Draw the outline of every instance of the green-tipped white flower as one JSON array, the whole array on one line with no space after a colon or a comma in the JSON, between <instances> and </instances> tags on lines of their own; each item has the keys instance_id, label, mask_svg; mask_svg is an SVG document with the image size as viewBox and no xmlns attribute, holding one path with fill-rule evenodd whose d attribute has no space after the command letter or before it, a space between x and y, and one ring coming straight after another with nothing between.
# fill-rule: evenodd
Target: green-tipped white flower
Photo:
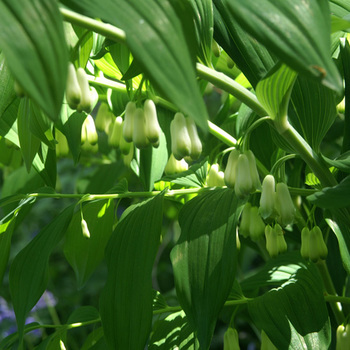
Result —
<instances>
[{"instance_id":1,"label":"green-tipped white flower","mask_svg":"<svg viewBox=\"0 0 350 350\"><path fill-rule=\"evenodd\" d=\"M172 152L174 156L178 161L187 156L190 156L191 152L191 140L189 135L185 118L183 114L178 112L175 115L170 125L171 139L171 146Z\"/></svg>"},{"instance_id":2,"label":"green-tipped white flower","mask_svg":"<svg viewBox=\"0 0 350 350\"><path fill-rule=\"evenodd\" d=\"M247 156L249 162L250 174L251 179L253 188L253 191L261 188L261 185L257 168L256 164L256 160L254 155L252 151L250 150L248 150L243 153Z\"/></svg>"},{"instance_id":3,"label":"green-tipped white flower","mask_svg":"<svg viewBox=\"0 0 350 350\"><path fill-rule=\"evenodd\" d=\"M240 154L237 161L236 172L235 192L237 196L237 197L242 198L246 197L248 195L254 190L253 184L250 173L250 166L249 161L246 155L244 154Z\"/></svg>"},{"instance_id":4,"label":"green-tipped white flower","mask_svg":"<svg viewBox=\"0 0 350 350\"><path fill-rule=\"evenodd\" d=\"M83 235L86 238L90 238L90 233L87 223L83 218L81 221L81 227Z\"/></svg>"},{"instance_id":5,"label":"green-tipped white flower","mask_svg":"<svg viewBox=\"0 0 350 350\"><path fill-rule=\"evenodd\" d=\"M223 171L219 171L219 165L217 164L212 164L209 171L207 178L207 186L210 187L221 187L225 185L224 178L224 173Z\"/></svg>"},{"instance_id":6,"label":"green-tipped white flower","mask_svg":"<svg viewBox=\"0 0 350 350\"><path fill-rule=\"evenodd\" d=\"M184 172L184 171L188 170L188 166L187 162L183 159L179 160L176 159L173 154L171 154L164 170L165 174L168 175L172 175L178 173Z\"/></svg>"},{"instance_id":7,"label":"green-tipped white flower","mask_svg":"<svg viewBox=\"0 0 350 350\"><path fill-rule=\"evenodd\" d=\"M157 113L155 104L152 100L148 99L147 99L144 104L144 111L146 127L146 135L150 143L154 146L159 146L159 139L160 137L161 129L158 122Z\"/></svg>"},{"instance_id":8,"label":"green-tipped white flower","mask_svg":"<svg viewBox=\"0 0 350 350\"><path fill-rule=\"evenodd\" d=\"M252 206L250 212L250 225L249 230L250 238L254 241L258 241L264 236L265 228L265 224L262 219L258 212L258 207Z\"/></svg>"},{"instance_id":9,"label":"green-tipped white flower","mask_svg":"<svg viewBox=\"0 0 350 350\"><path fill-rule=\"evenodd\" d=\"M123 130L123 135L124 139L128 142L132 142L133 138L134 118L135 113L136 109L136 105L135 102L129 101L126 106L124 119Z\"/></svg>"},{"instance_id":10,"label":"green-tipped white flower","mask_svg":"<svg viewBox=\"0 0 350 350\"><path fill-rule=\"evenodd\" d=\"M262 185L262 189L261 193L260 202L259 212L263 219L266 219L273 216L275 212L275 180L273 176L271 175L267 175L264 179Z\"/></svg>"},{"instance_id":11,"label":"green-tipped white flower","mask_svg":"<svg viewBox=\"0 0 350 350\"><path fill-rule=\"evenodd\" d=\"M195 160L199 158L201 154L202 150L202 144L200 138L199 138L196 125L193 119L187 116L186 121L186 122L188 133L190 137L191 142L191 146L190 155L193 160Z\"/></svg>"},{"instance_id":12,"label":"green-tipped white flower","mask_svg":"<svg viewBox=\"0 0 350 350\"><path fill-rule=\"evenodd\" d=\"M93 101L88 80L87 78L87 74L83 68L79 67L76 72L77 80L81 90L81 97L80 102L77 108L78 112L85 111L86 113L90 113L92 109Z\"/></svg>"},{"instance_id":13,"label":"green-tipped white flower","mask_svg":"<svg viewBox=\"0 0 350 350\"><path fill-rule=\"evenodd\" d=\"M82 126L81 139L82 143L88 142L88 143L92 145L96 145L98 141L98 135L96 129L94 120L91 115L88 115L84 121Z\"/></svg>"},{"instance_id":14,"label":"green-tipped white flower","mask_svg":"<svg viewBox=\"0 0 350 350\"><path fill-rule=\"evenodd\" d=\"M350 349L350 324L345 324L347 325L342 324L338 326L336 334L336 350L346 350Z\"/></svg>"},{"instance_id":15,"label":"green-tipped white flower","mask_svg":"<svg viewBox=\"0 0 350 350\"><path fill-rule=\"evenodd\" d=\"M66 87L66 99L68 104L71 109L76 109L81 101L81 97L82 95L80 86L78 82L77 75L74 65L70 62L68 65L68 71Z\"/></svg>"},{"instance_id":16,"label":"green-tipped white flower","mask_svg":"<svg viewBox=\"0 0 350 350\"><path fill-rule=\"evenodd\" d=\"M137 108L134 114L133 129L133 142L136 147L140 149L145 148L149 145L149 141L146 135L146 124L145 119L144 110L140 108Z\"/></svg>"},{"instance_id":17,"label":"green-tipped white flower","mask_svg":"<svg viewBox=\"0 0 350 350\"><path fill-rule=\"evenodd\" d=\"M224 174L224 179L226 186L233 189L235 185L236 179L236 171L238 158L240 154L240 152L236 149L235 149L230 152L228 159L226 168Z\"/></svg>"},{"instance_id":18,"label":"green-tipped white flower","mask_svg":"<svg viewBox=\"0 0 350 350\"><path fill-rule=\"evenodd\" d=\"M112 124L110 124L110 128L108 135L108 144L112 147L116 147L117 149L120 145L120 142L122 138L123 119L119 116L118 116Z\"/></svg>"},{"instance_id":19,"label":"green-tipped white flower","mask_svg":"<svg viewBox=\"0 0 350 350\"><path fill-rule=\"evenodd\" d=\"M237 330L230 327L226 330L226 331L224 335L224 345L223 349L226 350L240 350L238 333Z\"/></svg>"},{"instance_id":20,"label":"green-tipped white flower","mask_svg":"<svg viewBox=\"0 0 350 350\"><path fill-rule=\"evenodd\" d=\"M244 207L241 216L241 220L239 228L239 232L243 237L247 238L250 234L251 213L251 209L252 207L250 203L248 202L247 202Z\"/></svg>"},{"instance_id":21,"label":"green-tipped white flower","mask_svg":"<svg viewBox=\"0 0 350 350\"><path fill-rule=\"evenodd\" d=\"M278 183L276 186L275 207L278 214L277 220L284 227L288 225L293 223L295 214L295 208L287 186L285 183Z\"/></svg>"}]
</instances>

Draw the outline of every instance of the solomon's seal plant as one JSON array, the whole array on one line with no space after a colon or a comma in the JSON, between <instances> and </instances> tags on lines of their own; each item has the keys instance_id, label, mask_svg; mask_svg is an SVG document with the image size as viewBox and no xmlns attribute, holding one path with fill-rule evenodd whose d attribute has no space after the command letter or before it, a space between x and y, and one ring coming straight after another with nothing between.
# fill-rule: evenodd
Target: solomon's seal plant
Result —
<instances>
[{"instance_id":1,"label":"solomon's seal plant","mask_svg":"<svg viewBox=\"0 0 350 350\"><path fill-rule=\"evenodd\" d=\"M350 309L350 85L349 0L177 0L1 0L0 5L0 205L0 349L138 350L217 349L348 349ZM57 302L46 301L45 307L37 307L52 292Z\"/></svg>"}]
</instances>

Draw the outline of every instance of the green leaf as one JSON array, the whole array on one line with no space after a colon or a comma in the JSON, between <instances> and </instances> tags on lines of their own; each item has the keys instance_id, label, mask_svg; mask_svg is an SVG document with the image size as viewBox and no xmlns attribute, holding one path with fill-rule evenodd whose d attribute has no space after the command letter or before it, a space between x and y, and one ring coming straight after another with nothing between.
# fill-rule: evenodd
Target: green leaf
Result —
<instances>
[{"instance_id":1,"label":"green leaf","mask_svg":"<svg viewBox=\"0 0 350 350\"><path fill-rule=\"evenodd\" d=\"M243 203L236 198L233 191L229 189L217 189L198 196L185 204L179 214L179 222L181 229L181 235L177 243L171 252L171 259L173 267L177 295L180 303L187 316L189 323L195 331L202 349L209 349L217 318L231 290L234 281L237 257L236 252L236 237L235 230Z\"/></svg>"},{"instance_id":2,"label":"green leaf","mask_svg":"<svg viewBox=\"0 0 350 350\"><path fill-rule=\"evenodd\" d=\"M347 15L350 11L350 5L348 1L349 0L331 0L329 1L330 7L330 12L335 15L339 17L342 17Z\"/></svg>"},{"instance_id":3,"label":"green leaf","mask_svg":"<svg viewBox=\"0 0 350 350\"><path fill-rule=\"evenodd\" d=\"M30 101L27 97L21 100L18 112L18 117L17 122L19 142L22 155L25 164L28 172L30 171L33 161L39 149L41 142L36 136L31 133L30 128L30 124L32 109L31 111Z\"/></svg>"},{"instance_id":4,"label":"green leaf","mask_svg":"<svg viewBox=\"0 0 350 350\"><path fill-rule=\"evenodd\" d=\"M256 88L256 94L258 99L268 113L268 115L274 120L276 128L283 130L287 124L287 114L290 97L294 83L297 77L297 73L284 64L278 63L269 72L264 79L259 82Z\"/></svg>"},{"instance_id":5,"label":"green leaf","mask_svg":"<svg viewBox=\"0 0 350 350\"><path fill-rule=\"evenodd\" d=\"M94 18L98 17L105 21L117 26L126 32L126 41L133 55L144 68L148 76L160 92L180 109L183 113L192 117L203 130L207 130L207 112L197 84L194 63L191 57L184 33L179 15L169 1L162 1L150 0L146 2L119 0L102 0L98 2L93 2L85 0L62 1L68 6L76 9L81 13L86 14Z\"/></svg>"},{"instance_id":6,"label":"green leaf","mask_svg":"<svg viewBox=\"0 0 350 350\"><path fill-rule=\"evenodd\" d=\"M153 198L130 208L124 213L109 241L106 250L106 257L108 269L108 275L106 284L100 296L100 312L106 340L110 349L140 350L144 349L152 325L152 302L153 298L152 281L152 270L160 239L162 221L163 193Z\"/></svg>"},{"instance_id":7,"label":"green leaf","mask_svg":"<svg viewBox=\"0 0 350 350\"><path fill-rule=\"evenodd\" d=\"M323 188L322 191L317 192L307 197L308 200L320 207L325 208L331 209L338 208L344 208L350 206L350 176L348 176L336 186Z\"/></svg>"},{"instance_id":8,"label":"green leaf","mask_svg":"<svg viewBox=\"0 0 350 350\"><path fill-rule=\"evenodd\" d=\"M15 100L16 96L14 89L14 80L7 66L3 53L1 51L0 56L0 118L1 118L4 112L14 100Z\"/></svg>"},{"instance_id":9,"label":"green leaf","mask_svg":"<svg viewBox=\"0 0 350 350\"><path fill-rule=\"evenodd\" d=\"M334 219L330 218L326 218L325 220L334 233L338 241L340 253L343 264L344 267L348 274L350 274L350 231L348 225L341 224L341 228L338 224ZM341 220L340 223L342 222Z\"/></svg>"},{"instance_id":10,"label":"green leaf","mask_svg":"<svg viewBox=\"0 0 350 350\"><path fill-rule=\"evenodd\" d=\"M248 303L248 310L255 325L259 328L264 330L270 339L278 349L293 349L297 350L302 349L328 349L331 341L331 332L327 309L323 294L323 285L322 280L314 264L302 260L300 256L292 261L289 258L289 266L283 267L277 259L275 268L269 269L264 268L265 278L271 274L276 275L276 268L279 274L285 270L282 278L280 277L276 280L285 281L276 288L274 288L261 296L254 299Z\"/></svg>"},{"instance_id":11,"label":"green leaf","mask_svg":"<svg viewBox=\"0 0 350 350\"><path fill-rule=\"evenodd\" d=\"M67 208L42 230L35 237L15 258L11 266L9 278L10 291L13 305L16 316L17 325L20 339L22 340L26 317L30 311L37 302L45 290L48 282L48 263L51 252L61 240L67 228L73 213L74 205Z\"/></svg>"},{"instance_id":12,"label":"green leaf","mask_svg":"<svg viewBox=\"0 0 350 350\"><path fill-rule=\"evenodd\" d=\"M86 322L97 320L98 320L100 316L98 311L95 307L91 306L81 306L72 312L67 321L67 324L81 323Z\"/></svg>"},{"instance_id":13,"label":"green leaf","mask_svg":"<svg viewBox=\"0 0 350 350\"><path fill-rule=\"evenodd\" d=\"M60 111L66 84L68 54L64 35L62 19L56 1L50 0L21 0L15 1L5 0L0 2L0 47L3 51L8 65L14 77L30 98L34 100L52 120L56 120Z\"/></svg>"},{"instance_id":14,"label":"green leaf","mask_svg":"<svg viewBox=\"0 0 350 350\"><path fill-rule=\"evenodd\" d=\"M114 207L112 199L107 201L99 201L89 203L83 206L83 217L87 223L90 234L90 238L84 237L81 226L82 216L80 211L75 213L65 235L64 253L66 258L73 269L75 273L79 290L83 287L92 274L103 259L106 245L112 233L114 220Z\"/></svg>"},{"instance_id":15,"label":"green leaf","mask_svg":"<svg viewBox=\"0 0 350 350\"><path fill-rule=\"evenodd\" d=\"M145 190L152 191L154 187L154 183L162 177L164 170L168 160L168 153L167 149L165 136L163 132L161 132L160 141L158 148L150 146L145 149L140 149L140 177L143 183Z\"/></svg>"},{"instance_id":16,"label":"green leaf","mask_svg":"<svg viewBox=\"0 0 350 350\"><path fill-rule=\"evenodd\" d=\"M329 129L333 124L337 116L335 96L333 91L316 82L301 76L299 76L294 85L291 96L291 100L288 117L291 123L300 133L316 152L318 152L320 144Z\"/></svg>"},{"instance_id":17,"label":"green leaf","mask_svg":"<svg viewBox=\"0 0 350 350\"><path fill-rule=\"evenodd\" d=\"M334 33L340 31L345 31L349 29L350 27L350 22L349 18L340 18L333 15L332 17L331 15L331 32Z\"/></svg>"},{"instance_id":18,"label":"green leaf","mask_svg":"<svg viewBox=\"0 0 350 350\"><path fill-rule=\"evenodd\" d=\"M81 349L82 350L95 350L99 349L103 350L107 348L107 346L104 340L103 335L103 328L101 327L96 329L95 329L87 336L85 341Z\"/></svg>"},{"instance_id":19,"label":"green leaf","mask_svg":"<svg viewBox=\"0 0 350 350\"><path fill-rule=\"evenodd\" d=\"M205 184L208 167L208 160L206 159L197 164L192 165L188 170L181 173L176 174L172 175L168 175L162 178L162 181L169 182L183 186L188 187L201 187Z\"/></svg>"},{"instance_id":20,"label":"green leaf","mask_svg":"<svg viewBox=\"0 0 350 350\"><path fill-rule=\"evenodd\" d=\"M247 78L254 88L256 85L274 65L275 61L265 47L259 43L245 31L239 25L230 13L226 3L221 0L214 0L214 15L215 25L214 36L216 40L237 65Z\"/></svg>"},{"instance_id":21,"label":"green leaf","mask_svg":"<svg viewBox=\"0 0 350 350\"><path fill-rule=\"evenodd\" d=\"M17 128L17 118L20 101L19 99L15 99L8 107L4 112L0 118L0 135L4 137L8 140L12 142L18 147L19 147L19 142Z\"/></svg>"},{"instance_id":22,"label":"green leaf","mask_svg":"<svg viewBox=\"0 0 350 350\"><path fill-rule=\"evenodd\" d=\"M287 0L283 1L273 0L263 0L259 1L251 0L225 0L231 14L245 30L267 47L275 55L294 70L313 78L320 80L326 86L335 91L340 95L342 91L342 83L340 75L331 57L330 50L331 43L330 38L331 31L329 1L327 0Z\"/></svg>"},{"instance_id":23,"label":"green leaf","mask_svg":"<svg viewBox=\"0 0 350 350\"><path fill-rule=\"evenodd\" d=\"M199 346L198 342L195 337L193 331L187 322L186 316L184 312L180 311L172 314L166 317L166 318L155 323L152 334L150 340L149 350L164 350L175 349L198 350Z\"/></svg>"},{"instance_id":24,"label":"green leaf","mask_svg":"<svg viewBox=\"0 0 350 350\"><path fill-rule=\"evenodd\" d=\"M347 151L335 159L330 159L324 156L323 157L324 161L330 166L328 167L334 167L344 172L349 173L350 171L350 151Z\"/></svg>"}]
</instances>

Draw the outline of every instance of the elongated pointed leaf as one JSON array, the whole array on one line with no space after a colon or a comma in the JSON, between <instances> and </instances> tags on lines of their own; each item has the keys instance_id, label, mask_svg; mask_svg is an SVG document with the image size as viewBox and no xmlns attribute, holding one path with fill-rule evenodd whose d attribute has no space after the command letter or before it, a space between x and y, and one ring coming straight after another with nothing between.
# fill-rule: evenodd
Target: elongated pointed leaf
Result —
<instances>
[{"instance_id":1,"label":"elongated pointed leaf","mask_svg":"<svg viewBox=\"0 0 350 350\"><path fill-rule=\"evenodd\" d=\"M126 32L126 41L134 56L144 68L147 74L159 90L163 94L182 111L193 118L202 129L207 130L207 112L196 81L194 62L191 56L182 27L176 3L172 4L168 1L162 1L150 0L146 2L123 0L102 0L98 1L80 0L65 0L64 3L84 14L94 17L98 17L120 28ZM184 12L183 17L188 15Z\"/></svg>"},{"instance_id":2,"label":"elongated pointed leaf","mask_svg":"<svg viewBox=\"0 0 350 350\"><path fill-rule=\"evenodd\" d=\"M325 188L321 191L313 194L307 197L308 200L320 207L325 208L331 209L338 208L345 208L350 206L350 176L347 176L342 182L337 185L333 187Z\"/></svg>"},{"instance_id":3,"label":"elongated pointed leaf","mask_svg":"<svg viewBox=\"0 0 350 350\"><path fill-rule=\"evenodd\" d=\"M26 316L37 302L45 290L48 280L48 261L52 251L61 240L67 228L73 213L74 205L67 208L49 224L17 255L12 264L10 270L9 282L10 286L10 291L17 322L20 339L22 338Z\"/></svg>"},{"instance_id":4,"label":"elongated pointed leaf","mask_svg":"<svg viewBox=\"0 0 350 350\"><path fill-rule=\"evenodd\" d=\"M197 340L194 335L193 331L187 322L186 316L184 312L180 311L172 314L166 317L166 318L155 323L150 341L149 350L167 350L176 348L180 349L195 350L199 349L199 345Z\"/></svg>"},{"instance_id":5,"label":"elongated pointed leaf","mask_svg":"<svg viewBox=\"0 0 350 350\"><path fill-rule=\"evenodd\" d=\"M152 199L130 208L124 214L114 231L106 249L106 257L108 269L108 275L106 284L100 298L100 313L105 336L109 349L143 350L151 330L153 293L152 286L152 269L160 239L162 223L162 212L163 194Z\"/></svg>"},{"instance_id":6,"label":"elongated pointed leaf","mask_svg":"<svg viewBox=\"0 0 350 350\"><path fill-rule=\"evenodd\" d=\"M63 25L56 1L52 0L5 0L0 2L0 47L3 51L8 65L13 75L23 89L46 113L52 120L56 120L62 103L66 82L68 54L64 36Z\"/></svg>"},{"instance_id":7,"label":"elongated pointed leaf","mask_svg":"<svg viewBox=\"0 0 350 350\"><path fill-rule=\"evenodd\" d=\"M240 24L246 30L263 44L280 59L295 70L308 76L321 80L324 85L336 91L340 94L342 90L342 82L338 71L331 58L330 45L331 47L330 36L331 32L329 4L328 0L263 0L259 1L251 0L224 0L230 10L231 14Z\"/></svg>"},{"instance_id":8,"label":"elongated pointed leaf","mask_svg":"<svg viewBox=\"0 0 350 350\"><path fill-rule=\"evenodd\" d=\"M245 31L242 28L232 16L229 11L226 3L221 0L214 0L214 15L215 25L214 36L217 41L237 65L247 78L254 88L257 84L275 64L275 60L264 46L259 43Z\"/></svg>"},{"instance_id":9,"label":"elongated pointed leaf","mask_svg":"<svg viewBox=\"0 0 350 350\"><path fill-rule=\"evenodd\" d=\"M4 112L8 107L14 100L16 96L14 89L14 81L12 76L5 61L5 59L3 54L1 51L0 56L0 118L1 118Z\"/></svg>"},{"instance_id":10,"label":"elongated pointed leaf","mask_svg":"<svg viewBox=\"0 0 350 350\"><path fill-rule=\"evenodd\" d=\"M270 116L274 121L277 128L284 126L287 120L287 112L291 93L297 74L287 66L279 63L270 71L264 79L259 82L256 88L256 93L257 97Z\"/></svg>"},{"instance_id":11,"label":"elongated pointed leaf","mask_svg":"<svg viewBox=\"0 0 350 350\"><path fill-rule=\"evenodd\" d=\"M323 288L322 280L316 268L313 264L302 259L295 254L289 256L288 262L289 266L284 266L285 261L280 265L281 261L276 259L276 266L263 269L260 274L260 278L268 278L273 279L269 276L275 276L274 284L279 288L274 288L261 296L253 299L248 305L248 309L253 321L259 328L264 330L270 339L278 349L321 349L325 350L329 348L331 337L331 332L327 309L322 292Z\"/></svg>"},{"instance_id":12,"label":"elongated pointed leaf","mask_svg":"<svg viewBox=\"0 0 350 350\"><path fill-rule=\"evenodd\" d=\"M178 299L188 319L189 324L193 327L203 350L209 349L217 318L232 288L235 276L236 260L236 242L235 229L243 203L236 198L233 191L228 189L218 189L198 196L190 201L184 206L179 215L179 221L181 228L181 235L178 242L171 252L171 259L174 271L175 282Z\"/></svg>"},{"instance_id":13,"label":"elongated pointed leaf","mask_svg":"<svg viewBox=\"0 0 350 350\"><path fill-rule=\"evenodd\" d=\"M66 258L76 274L78 288L82 288L93 272L101 262L104 256L104 251L107 243L112 233L114 220L114 208L113 201L100 201L86 204L83 208L83 217L87 224L91 238L87 238L82 234L81 217L81 211L75 213L66 233L64 248L64 253Z\"/></svg>"}]
</instances>

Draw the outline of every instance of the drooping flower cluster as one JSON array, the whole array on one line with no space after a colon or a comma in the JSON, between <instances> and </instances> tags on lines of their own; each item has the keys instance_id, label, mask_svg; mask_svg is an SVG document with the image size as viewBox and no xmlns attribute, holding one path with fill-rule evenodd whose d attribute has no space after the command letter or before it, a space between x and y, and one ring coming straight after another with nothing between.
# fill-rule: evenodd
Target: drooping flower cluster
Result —
<instances>
[{"instance_id":1,"label":"drooping flower cluster","mask_svg":"<svg viewBox=\"0 0 350 350\"><path fill-rule=\"evenodd\" d=\"M225 171L224 179L227 187L234 189L236 194L239 198L243 198L254 192L261 187L254 154L251 150L245 151L241 153L236 149L230 153Z\"/></svg>"},{"instance_id":2,"label":"drooping flower cluster","mask_svg":"<svg viewBox=\"0 0 350 350\"><path fill-rule=\"evenodd\" d=\"M215 163L217 164L212 164L208 173L206 181L208 187L221 187L225 185L224 176L224 172L219 170L219 164Z\"/></svg>"},{"instance_id":3,"label":"drooping flower cluster","mask_svg":"<svg viewBox=\"0 0 350 350\"><path fill-rule=\"evenodd\" d=\"M325 260L328 254L328 250L327 246L324 241L323 235L321 229L317 226L315 226L310 230L306 227L303 228L301 234L301 250L300 250L302 257L306 259L310 259L311 261L316 262L321 259Z\"/></svg>"},{"instance_id":4,"label":"drooping flower cluster","mask_svg":"<svg viewBox=\"0 0 350 350\"><path fill-rule=\"evenodd\" d=\"M266 247L266 248L268 252L271 257L274 257L281 253L285 252L287 249L287 244L285 240L283 231L282 227L278 224L275 224L274 227L268 225L265 227Z\"/></svg>"}]
</instances>

